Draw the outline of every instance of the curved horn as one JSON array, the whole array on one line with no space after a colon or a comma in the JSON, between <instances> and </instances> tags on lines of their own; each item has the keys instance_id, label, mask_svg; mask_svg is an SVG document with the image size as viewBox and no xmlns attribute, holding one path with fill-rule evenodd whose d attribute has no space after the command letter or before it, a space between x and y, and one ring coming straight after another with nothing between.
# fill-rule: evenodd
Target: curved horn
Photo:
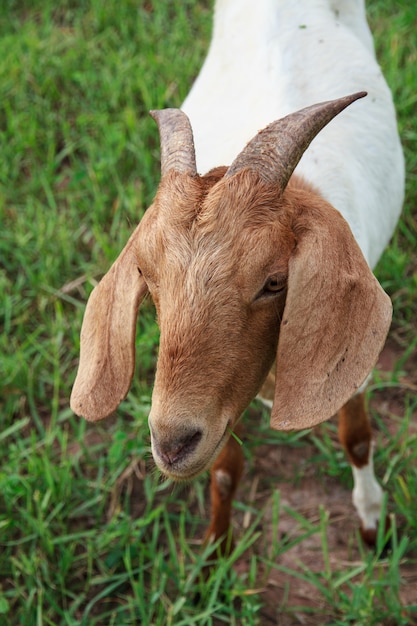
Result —
<instances>
[{"instance_id":1,"label":"curved horn","mask_svg":"<svg viewBox=\"0 0 417 626\"><path fill-rule=\"evenodd\" d=\"M272 123L254 137L237 157L227 171L225 176L229 177L246 167L258 173L266 182L278 183L283 192L292 173L311 142L321 129L326 125L339 113L354 101L367 95L367 92L360 92L342 98L313 105L298 111Z\"/></svg>"},{"instance_id":2,"label":"curved horn","mask_svg":"<svg viewBox=\"0 0 417 626\"><path fill-rule=\"evenodd\" d=\"M157 123L160 135L161 155L161 173L164 177L171 169L181 173L188 173L192 175L196 175L196 163L193 134L190 122L185 113L178 109L164 109L160 110L150 111L150 114Z\"/></svg>"}]
</instances>

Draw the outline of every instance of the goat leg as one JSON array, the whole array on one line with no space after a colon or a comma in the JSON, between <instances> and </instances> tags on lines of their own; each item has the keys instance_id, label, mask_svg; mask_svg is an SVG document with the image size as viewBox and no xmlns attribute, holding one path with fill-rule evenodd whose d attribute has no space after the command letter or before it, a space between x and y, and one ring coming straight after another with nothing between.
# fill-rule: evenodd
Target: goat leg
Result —
<instances>
[{"instance_id":1,"label":"goat leg","mask_svg":"<svg viewBox=\"0 0 417 626\"><path fill-rule=\"evenodd\" d=\"M222 554L226 554L231 551L232 543L231 533L229 533L230 527L232 501L243 472L244 460L241 444L231 435L211 468L211 482L210 486L211 502L211 511L210 524L205 537L205 542L212 542L221 539L220 550Z\"/></svg>"},{"instance_id":2,"label":"goat leg","mask_svg":"<svg viewBox=\"0 0 417 626\"><path fill-rule=\"evenodd\" d=\"M356 508L361 521L361 534L364 542L375 547L382 506L383 492L374 475L373 458L373 452L374 444L372 440L372 432L369 417L366 406L364 393L359 393L351 398L342 408L339 412L339 439L345 450L351 465L354 479L354 487L352 495L353 502ZM386 530L389 526L389 517L386 522Z\"/></svg>"}]
</instances>

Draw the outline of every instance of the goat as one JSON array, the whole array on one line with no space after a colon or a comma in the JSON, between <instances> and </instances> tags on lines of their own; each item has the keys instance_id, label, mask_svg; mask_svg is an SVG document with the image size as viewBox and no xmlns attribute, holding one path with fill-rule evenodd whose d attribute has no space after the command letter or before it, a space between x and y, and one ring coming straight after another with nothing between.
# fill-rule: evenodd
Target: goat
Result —
<instances>
[{"instance_id":1,"label":"goat","mask_svg":"<svg viewBox=\"0 0 417 626\"><path fill-rule=\"evenodd\" d=\"M149 293L155 303L160 329L160 345L149 421L153 458L163 473L178 481L189 480L210 467L212 509L207 538L223 538L229 527L232 500L243 469L242 449L230 432L237 429L243 411L257 394L271 407L271 428L282 430L310 428L339 412L339 436L354 470L353 500L359 514L364 540L374 543L381 510L382 491L373 474L371 430L364 400L364 383L383 346L391 318L391 302L371 272L395 227L403 200L404 166L391 95L376 61L362 3L270 0L217 0L213 36L205 64L181 110L168 109L151 113L159 126L161 145L161 181L155 198L120 255L89 297L81 333L80 365L70 401L74 412L94 421L111 414L128 392L134 371L136 317L143 298ZM366 94L357 91L364 86L370 94L328 125L345 108ZM209 171L204 177L197 174L196 147L199 167Z\"/></svg>"}]
</instances>

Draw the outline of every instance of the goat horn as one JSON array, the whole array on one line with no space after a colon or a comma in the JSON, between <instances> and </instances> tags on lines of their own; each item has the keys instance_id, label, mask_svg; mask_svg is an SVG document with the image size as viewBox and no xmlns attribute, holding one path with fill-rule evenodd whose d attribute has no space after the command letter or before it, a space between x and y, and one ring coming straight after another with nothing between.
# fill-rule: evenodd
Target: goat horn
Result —
<instances>
[{"instance_id":1,"label":"goat horn","mask_svg":"<svg viewBox=\"0 0 417 626\"><path fill-rule=\"evenodd\" d=\"M278 183L282 191L285 189L290 177L302 156L315 136L338 114L354 101L367 95L367 92L360 92L342 98L313 105L298 111L272 123L256 135L236 158L226 172L225 177L229 177L245 168L258 172L265 182Z\"/></svg>"},{"instance_id":2,"label":"goat horn","mask_svg":"<svg viewBox=\"0 0 417 626\"><path fill-rule=\"evenodd\" d=\"M185 113L178 109L163 109L161 110L150 111L150 114L156 122L158 126L160 136L161 156L161 174L163 176L172 170L182 173L196 174L196 163L193 134L190 122Z\"/></svg>"}]
</instances>

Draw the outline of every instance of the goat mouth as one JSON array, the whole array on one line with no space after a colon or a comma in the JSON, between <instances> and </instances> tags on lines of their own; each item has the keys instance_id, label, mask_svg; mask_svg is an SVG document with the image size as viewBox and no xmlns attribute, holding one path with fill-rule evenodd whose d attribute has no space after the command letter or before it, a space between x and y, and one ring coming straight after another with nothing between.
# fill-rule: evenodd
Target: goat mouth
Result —
<instances>
[{"instance_id":1,"label":"goat mouth","mask_svg":"<svg viewBox=\"0 0 417 626\"><path fill-rule=\"evenodd\" d=\"M222 435L209 455L195 460L194 463L192 458L188 459L187 457L169 465L158 456L157 464L162 474L176 482L188 482L196 478L211 467L230 435L231 425L231 420L229 420Z\"/></svg>"}]
</instances>

